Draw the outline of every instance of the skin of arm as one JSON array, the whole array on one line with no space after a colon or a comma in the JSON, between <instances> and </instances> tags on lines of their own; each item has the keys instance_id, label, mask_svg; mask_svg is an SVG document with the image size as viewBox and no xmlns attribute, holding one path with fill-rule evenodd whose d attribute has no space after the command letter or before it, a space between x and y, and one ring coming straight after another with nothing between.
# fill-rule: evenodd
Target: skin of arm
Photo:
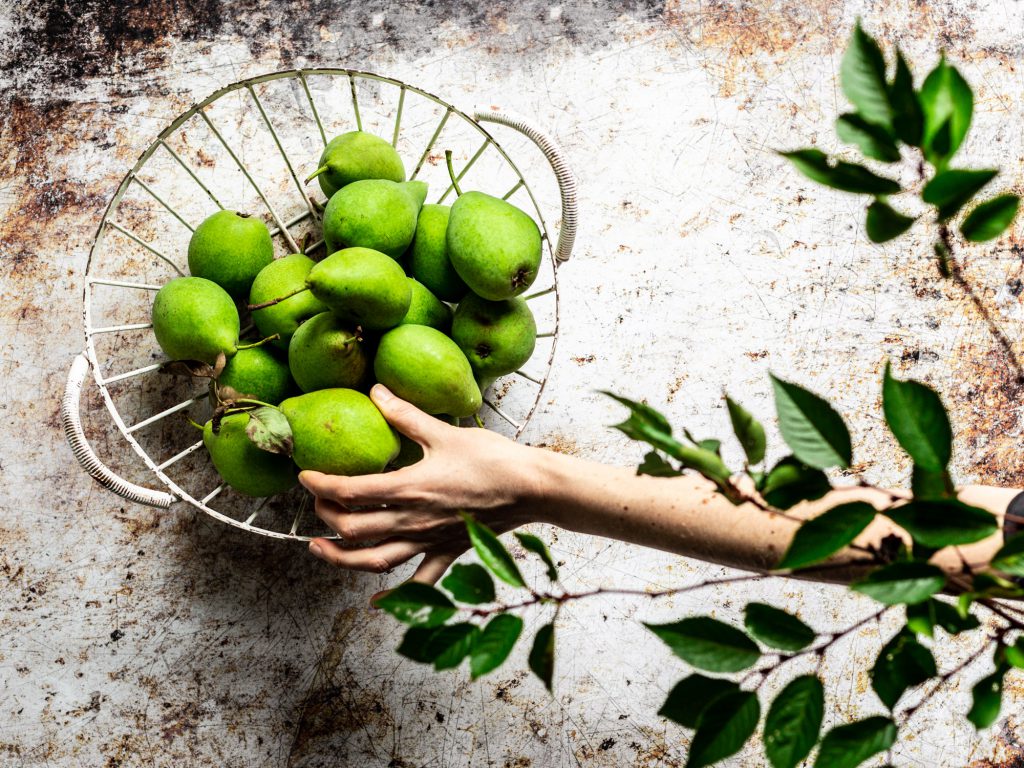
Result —
<instances>
[{"instance_id":1,"label":"skin of arm","mask_svg":"<svg viewBox=\"0 0 1024 768\"><path fill-rule=\"evenodd\" d=\"M841 503L862 500L882 509L899 493L858 486L836 489L817 501L799 504L784 515L766 512L750 502L735 506L699 475L664 478L636 475L633 469L600 464L516 443L487 430L456 428L424 413L377 384L370 395L392 426L422 446L425 458L412 466L382 474L353 477L332 476L310 471L300 473L300 482L316 496L316 514L348 543L376 542L371 546L348 549L329 539L313 539L310 552L339 567L383 573L422 553L423 557L412 579L434 584L469 544L459 510L467 510L500 534L535 521L573 531L615 539L745 570L768 571L779 561L800 522ZM975 568L988 562L1003 542L999 533L975 544L944 550L932 559L958 581L965 560ZM850 547L836 554L817 571L801 573L804 577L846 583L864 572L864 552ZM1016 489L969 486L958 490L960 500L993 512L1000 524ZM878 546L885 536L896 535L909 542L906 532L879 516L854 543L855 547Z\"/></svg>"}]
</instances>

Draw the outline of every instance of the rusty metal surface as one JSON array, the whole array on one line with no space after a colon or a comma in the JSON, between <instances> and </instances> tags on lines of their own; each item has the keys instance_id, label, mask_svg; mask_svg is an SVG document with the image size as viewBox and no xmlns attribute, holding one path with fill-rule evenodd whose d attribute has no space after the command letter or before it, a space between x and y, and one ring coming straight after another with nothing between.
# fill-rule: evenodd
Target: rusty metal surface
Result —
<instances>
[{"instance_id":1,"label":"rusty metal surface","mask_svg":"<svg viewBox=\"0 0 1024 768\"><path fill-rule=\"evenodd\" d=\"M335 573L294 545L244 534L180 508L170 513L120 505L76 468L58 430L57 407L68 363L81 348L81 291L87 251L103 208L127 167L172 117L225 82L298 64L351 66L405 78L462 106L493 103L533 117L562 140L581 179L582 228L577 258L563 269L563 327L552 381L526 438L557 450L624 464L638 452L604 427L618 415L594 388L643 395L700 434L724 433L729 422L717 398L723 385L763 417L771 414L767 370L799 378L835 398L857 434L856 449L873 481L899 483L909 471L880 425L877 383L885 356L941 388L955 413L960 480L1022 485L1019 393L979 319L958 293L935 277L926 238L874 247L858 227L860 201L810 188L770 151L812 142L832 149L838 55L855 16L923 62L944 46L977 88L976 124L968 141L968 159L999 161L1018 190L1022 183L1021 101L1024 5L998 2L568 3L226 3L120 4L91 2L0 3L0 370L5 392L0 407L0 766L676 766L685 763L686 736L653 714L682 669L638 624L701 609L731 620L757 594L790 608L821 629L845 624L870 607L840 590L774 580L741 592L727 588L670 602L595 600L562 612L554 698L526 673L522 652L494 676L472 684L464 672L434 674L394 655L400 628L366 609L367 596L397 578ZM947 698L922 710L906 729L895 763L913 766L1016 766L1024 762L1024 684L1010 676L1003 720L979 738L962 718L979 664ZM543 529L573 586L662 586L706 578L720 569L614 543ZM978 247L968 266L1014 340L1020 340L1023 241L1019 224L1011 238ZM890 627L866 631L842 645L826 668L832 709L845 718L878 712L864 670ZM84 400L90 434L102 457L128 459L93 393ZM939 655L950 666L974 649L965 641ZM757 752L747 750L731 765L762 765ZM528 633L544 616L528 614Z\"/></svg>"}]
</instances>

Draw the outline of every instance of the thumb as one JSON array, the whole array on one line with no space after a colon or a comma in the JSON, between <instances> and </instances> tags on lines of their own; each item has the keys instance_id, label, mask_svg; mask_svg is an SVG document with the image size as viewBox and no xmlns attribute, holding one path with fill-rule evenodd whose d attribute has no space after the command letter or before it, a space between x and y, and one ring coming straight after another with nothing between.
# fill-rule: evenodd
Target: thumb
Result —
<instances>
[{"instance_id":1,"label":"thumb","mask_svg":"<svg viewBox=\"0 0 1024 768\"><path fill-rule=\"evenodd\" d=\"M370 397L388 422L401 433L423 445L429 445L438 436L440 429L447 425L408 402L399 398L383 385L377 384L370 390Z\"/></svg>"}]
</instances>

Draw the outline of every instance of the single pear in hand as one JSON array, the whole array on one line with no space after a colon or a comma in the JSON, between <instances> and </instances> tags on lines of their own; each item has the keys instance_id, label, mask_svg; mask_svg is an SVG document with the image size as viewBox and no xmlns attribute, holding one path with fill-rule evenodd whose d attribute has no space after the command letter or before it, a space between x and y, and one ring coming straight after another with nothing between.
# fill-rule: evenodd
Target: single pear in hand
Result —
<instances>
[{"instance_id":1,"label":"single pear in hand","mask_svg":"<svg viewBox=\"0 0 1024 768\"><path fill-rule=\"evenodd\" d=\"M421 325L402 325L385 333L380 341L374 361L374 371L376 378L396 395L410 402L429 414L447 414L459 418L469 416L477 412L482 404L481 393L465 355L453 341L437 329Z\"/></svg>"},{"instance_id":2,"label":"single pear in hand","mask_svg":"<svg viewBox=\"0 0 1024 768\"><path fill-rule=\"evenodd\" d=\"M524 292L536 279L541 259L541 236L537 225L528 214L505 200L477 191L461 192L452 169L450 150L446 156L455 191L460 197L452 204L446 235L448 256L457 273L473 292L483 298L495 301L511 298Z\"/></svg>"},{"instance_id":3,"label":"single pear in hand","mask_svg":"<svg viewBox=\"0 0 1024 768\"><path fill-rule=\"evenodd\" d=\"M430 326L446 333L450 330L452 322L452 311L448 306L439 300L424 286L413 278L407 278L411 289L411 301L408 311L401 321L402 325L410 324Z\"/></svg>"},{"instance_id":4,"label":"single pear in hand","mask_svg":"<svg viewBox=\"0 0 1024 768\"><path fill-rule=\"evenodd\" d=\"M267 227L261 219L227 210L221 210L205 219L195 230L188 245L188 264L191 275L211 280L225 289L233 298L242 299L247 296L254 279L261 270L273 260L273 244Z\"/></svg>"},{"instance_id":5,"label":"single pear in hand","mask_svg":"<svg viewBox=\"0 0 1024 768\"><path fill-rule=\"evenodd\" d=\"M369 366L368 358L362 342L354 328L344 323L334 313L327 311L313 317L301 325L292 337L288 352L288 365L297 384L303 392L332 388L358 388L364 384Z\"/></svg>"},{"instance_id":6,"label":"single pear in hand","mask_svg":"<svg viewBox=\"0 0 1024 768\"><path fill-rule=\"evenodd\" d=\"M352 131L334 137L325 147L319 161L319 167L307 178L307 182L316 177L325 195L330 198L341 188L353 182L368 179L382 179L398 182L405 181L405 170L401 157L391 144L379 137L362 131Z\"/></svg>"},{"instance_id":7,"label":"single pear in hand","mask_svg":"<svg viewBox=\"0 0 1024 768\"><path fill-rule=\"evenodd\" d=\"M328 253L354 246L370 248L397 259L406 251L414 236L418 214L426 193L426 183L418 181L399 183L378 178L352 182L341 189L330 198L323 215L323 233Z\"/></svg>"},{"instance_id":8,"label":"single pear in hand","mask_svg":"<svg viewBox=\"0 0 1024 768\"><path fill-rule=\"evenodd\" d=\"M225 290L212 281L199 277L180 277L169 281L157 292L152 309L153 328L158 342L165 353L173 360L194 360L214 364L221 353L230 359L237 351L240 323L235 303Z\"/></svg>"},{"instance_id":9,"label":"single pear in hand","mask_svg":"<svg viewBox=\"0 0 1024 768\"><path fill-rule=\"evenodd\" d=\"M412 289L402 267L393 259L378 251L361 247L351 247L335 252L310 269L306 282L311 292L342 319L364 329L381 330L397 326L410 308Z\"/></svg>"},{"instance_id":10,"label":"single pear in hand","mask_svg":"<svg viewBox=\"0 0 1024 768\"><path fill-rule=\"evenodd\" d=\"M533 314L525 300L520 297L499 301L488 301L470 293L457 307L453 319L451 337L465 354L482 388L486 389L494 379L516 371L531 358L535 346L537 330Z\"/></svg>"},{"instance_id":11,"label":"single pear in hand","mask_svg":"<svg viewBox=\"0 0 1024 768\"><path fill-rule=\"evenodd\" d=\"M239 350L227 363L217 379L217 387L229 387L238 393L263 402L275 405L292 393L294 386L288 365L273 352L265 347L253 347Z\"/></svg>"},{"instance_id":12,"label":"single pear in hand","mask_svg":"<svg viewBox=\"0 0 1024 768\"><path fill-rule=\"evenodd\" d=\"M408 267L411 275L425 286L441 301L458 302L469 292L469 288L455 270L448 256L446 236L450 212L450 206L432 204L426 204L421 209L417 223L414 238L407 257Z\"/></svg>"},{"instance_id":13,"label":"single pear in hand","mask_svg":"<svg viewBox=\"0 0 1024 768\"><path fill-rule=\"evenodd\" d=\"M273 261L261 270L253 282L249 296L249 304L260 305L283 296L294 294L279 302L251 312L252 318L263 337L276 334L280 337L271 343L279 348L286 350L291 337L300 323L327 310L327 306L321 302L310 292L305 290L307 277L315 262L303 254L292 254Z\"/></svg>"},{"instance_id":14,"label":"single pear in hand","mask_svg":"<svg viewBox=\"0 0 1024 768\"><path fill-rule=\"evenodd\" d=\"M297 474L294 464L288 456L269 452L257 447L245 433L251 419L249 412L242 412L223 416L217 435L213 432L212 421L208 421L203 428L203 442L210 455L215 468L223 480L234 489L249 496L269 496L286 491L297 483Z\"/></svg>"},{"instance_id":15,"label":"single pear in hand","mask_svg":"<svg viewBox=\"0 0 1024 768\"><path fill-rule=\"evenodd\" d=\"M291 426L294 443L293 459L300 468L340 475L360 475L381 472L399 452L399 438L367 395L350 389L335 388L315 391L285 400L280 407Z\"/></svg>"}]
</instances>

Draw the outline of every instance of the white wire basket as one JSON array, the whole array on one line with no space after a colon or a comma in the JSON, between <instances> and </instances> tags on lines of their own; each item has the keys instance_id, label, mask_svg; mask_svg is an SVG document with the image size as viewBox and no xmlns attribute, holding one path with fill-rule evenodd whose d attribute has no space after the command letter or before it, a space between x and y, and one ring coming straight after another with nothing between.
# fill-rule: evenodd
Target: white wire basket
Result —
<instances>
[{"instance_id":1,"label":"white wire basket","mask_svg":"<svg viewBox=\"0 0 1024 768\"><path fill-rule=\"evenodd\" d=\"M360 129L391 140L406 162L410 177L429 182L428 202L450 203L454 190L444 160L444 150L452 150L459 184L509 200L533 215L542 232L546 258L527 296L540 329L534 356L518 372L498 380L486 394L481 415L487 427L518 439L540 403L551 368L559 327L557 265L570 257L578 224L574 177L554 141L526 121L494 109L478 110L472 117L428 92L394 79L362 71L324 68L275 72L227 85L179 116L164 129L122 180L104 214L89 254L84 287L85 350L72 362L62 406L63 430L78 462L101 485L127 500L164 509L183 502L237 528L276 538L302 540L333 535L307 508L308 495L301 488L267 500L245 497L219 481L197 432L185 422L187 417L202 424L209 416L208 390L202 381L159 373L166 357L158 347L149 319L154 292L170 279L187 273L187 243L196 225L218 209L238 210L262 217L271 229L277 257L297 251L304 240L313 259L325 256L319 219L324 201L317 184L304 185L300 179L313 169L325 143L335 134ZM156 489L124 479L95 455L81 422L80 397L90 370L113 425L162 488ZM557 244L553 242L537 195L515 162L482 123L506 126L541 160L540 170L550 168L561 205Z\"/></svg>"}]
</instances>

